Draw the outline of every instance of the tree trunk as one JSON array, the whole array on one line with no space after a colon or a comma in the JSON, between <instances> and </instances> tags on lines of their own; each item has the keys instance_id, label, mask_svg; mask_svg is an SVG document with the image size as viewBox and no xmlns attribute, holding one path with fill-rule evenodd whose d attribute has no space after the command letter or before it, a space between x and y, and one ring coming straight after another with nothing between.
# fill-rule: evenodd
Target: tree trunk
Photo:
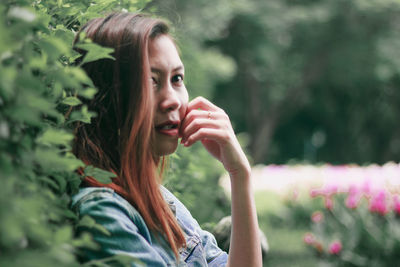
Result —
<instances>
[{"instance_id":1,"label":"tree trunk","mask_svg":"<svg viewBox=\"0 0 400 267\"><path fill-rule=\"evenodd\" d=\"M265 162L268 154L268 150L273 136L275 132L277 125L277 121L279 120L279 116L271 114L272 115L267 115L269 119L264 119L257 131L252 137L251 153L254 161L254 163L261 163Z\"/></svg>"},{"instance_id":2,"label":"tree trunk","mask_svg":"<svg viewBox=\"0 0 400 267\"><path fill-rule=\"evenodd\" d=\"M251 129L255 129L251 133L252 140L250 150L255 164L256 163L263 163L267 160L269 147L274 134L281 118L292 114L304 106L310 84L314 82L321 74L326 66L327 58L325 51L322 51L314 56L304 68L301 82L295 86L287 89L285 95L282 100L269 107L265 112L259 112L262 110L261 101L261 90L266 90L265 86L263 86L253 78L247 78L249 84L255 87L248 91L250 92L249 100L255 103L249 102L250 112Z\"/></svg>"}]
</instances>

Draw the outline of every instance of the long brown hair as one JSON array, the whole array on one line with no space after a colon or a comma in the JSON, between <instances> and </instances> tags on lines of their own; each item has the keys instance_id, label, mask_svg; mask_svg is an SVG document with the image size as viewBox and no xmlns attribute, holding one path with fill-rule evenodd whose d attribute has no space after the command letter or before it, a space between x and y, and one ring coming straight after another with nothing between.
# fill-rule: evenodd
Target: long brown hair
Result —
<instances>
[{"instance_id":1,"label":"long brown hair","mask_svg":"<svg viewBox=\"0 0 400 267\"><path fill-rule=\"evenodd\" d=\"M150 230L165 236L178 260L178 248L185 246L185 239L182 231L170 209L161 195L157 168L158 158L153 154L152 141L154 134L153 119L153 93L150 82L150 70L148 56L148 46L151 41L163 34L168 34L168 27L163 21L141 14L125 13L113 13L104 18L97 18L90 21L80 29L94 42L103 46L114 48L113 59L103 59L87 63L82 66L99 91L92 100L88 101L83 100L90 110L95 111L97 115L90 124L77 123L75 127L75 137L73 151L76 156L86 163L102 169L114 172L117 176L111 184L102 184L91 177L86 177L84 182L87 186L108 187L113 189L131 203L141 214ZM80 39L78 33L75 43ZM76 49L84 55L85 51Z\"/></svg>"}]
</instances>

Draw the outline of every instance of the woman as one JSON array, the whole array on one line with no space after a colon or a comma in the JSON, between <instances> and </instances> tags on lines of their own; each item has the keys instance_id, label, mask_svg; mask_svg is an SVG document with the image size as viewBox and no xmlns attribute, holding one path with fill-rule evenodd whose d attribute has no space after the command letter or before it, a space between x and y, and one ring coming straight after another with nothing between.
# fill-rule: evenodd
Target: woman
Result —
<instances>
[{"instance_id":1,"label":"woman","mask_svg":"<svg viewBox=\"0 0 400 267\"><path fill-rule=\"evenodd\" d=\"M72 206L80 216L89 215L109 233L89 229L100 246L99 250L87 251L86 256L89 260L120 254L130 256L147 266L261 266L261 254L256 213L250 185L250 166L236 138L228 117L222 110L201 96L188 103L188 94L184 84L184 68L172 38L168 35L168 27L164 22L141 14L123 13L114 13L104 18L96 18L81 28L92 41L103 46L114 48L113 59L104 59L84 64L83 67L99 90L94 99L86 103L98 116L89 124L77 124L75 130L74 154L88 164L118 174L111 184L102 184L90 177L86 177L81 190L73 198ZM232 184L232 235L229 256L218 248L213 236L199 227L186 208L165 188L160 185L158 167L163 161L163 157L176 151L179 137L183 146L189 146L198 141L215 157L222 163L230 175ZM132 259L132 266L138 261Z\"/></svg>"}]
</instances>

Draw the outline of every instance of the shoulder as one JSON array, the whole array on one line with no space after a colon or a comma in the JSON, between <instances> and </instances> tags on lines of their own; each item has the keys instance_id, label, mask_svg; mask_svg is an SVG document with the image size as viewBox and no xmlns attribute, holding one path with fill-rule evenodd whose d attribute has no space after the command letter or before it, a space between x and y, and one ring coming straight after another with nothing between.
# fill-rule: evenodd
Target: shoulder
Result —
<instances>
[{"instance_id":1,"label":"shoulder","mask_svg":"<svg viewBox=\"0 0 400 267\"><path fill-rule=\"evenodd\" d=\"M120 196L113 190L109 188L101 187L86 187L80 189L78 193L72 196L72 200L71 205L72 209L77 210L81 209L84 206L95 203L98 204L104 204L108 203L110 204L114 203L114 205L119 207L122 209L130 210L132 206L125 199Z\"/></svg>"},{"instance_id":2,"label":"shoulder","mask_svg":"<svg viewBox=\"0 0 400 267\"><path fill-rule=\"evenodd\" d=\"M79 205L83 202L91 199L98 198L110 198L118 195L111 188L101 187L84 187L79 189L78 193L72 196L72 205L73 207Z\"/></svg>"},{"instance_id":3,"label":"shoulder","mask_svg":"<svg viewBox=\"0 0 400 267\"><path fill-rule=\"evenodd\" d=\"M129 202L119 195L114 190L107 188L101 188L90 187L86 188L82 188L77 194L73 196L71 206L80 218L88 216L94 220L97 225L91 225L84 224L77 227L78 232L81 231L89 232L92 236L94 241L100 246L99 250L95 250L89 249L85 250L85 260L99 259L116 255L125 255L135 259L139 259L146 266L166 266L166 263L173 262L173 253L168 250L160 240L155 239L139 212ZM137 265L132 263L132 267Z\"/></svg>"},{"instance_id":4,"label":"shoulder","mask_svg":"<svg viewBox=\"0 0 400 267\"><path fill-rule=\"evenodd\" d=\"M97 218L99 221L112 219L113 218L117 219L121 222L127 224L133 224L141 230L148 233L148 231L144 220L136 208L112 189L103 187L87 187L85 188L81 188L77 194L72 197L71 207L80 217L87 215Z\"/></svg>"}]
</instances>

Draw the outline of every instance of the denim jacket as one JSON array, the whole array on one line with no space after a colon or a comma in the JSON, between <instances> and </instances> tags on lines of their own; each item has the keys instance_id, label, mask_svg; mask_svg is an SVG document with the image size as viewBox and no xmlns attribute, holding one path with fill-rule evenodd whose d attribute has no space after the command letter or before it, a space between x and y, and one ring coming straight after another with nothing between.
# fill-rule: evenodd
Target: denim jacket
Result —
<instances>
[{"instance_id":1,"label":"denim jacket","mask_svg":"<svg viewBox=\"0 0 400 267\"><path fill-rule=\"evenodd\" d=\"M144 220L138 211L127 201L111 189L90 187L80 189L79 193L73 196L72 201L72 207L80 217L88 215L110 232L110 236L92 228L87 230L93 235L93 239L101 246L100 250L87 250L84 257L88 260L98 259L115 255L126 255L139 260L140 264L136 260L132 260L131 266L149 266L153 267L170 266L226 266L228 255L219 248L213 235L206 231L202 230L197 222L183 204L170 192L165 187L161 186L160 189L164 198L175 215L179 224L183 230L187 246L179 251L180 257L178 265L173 252L164 238L159 235L155 236L148 228Z\"/></svg>"}]
</instances>

